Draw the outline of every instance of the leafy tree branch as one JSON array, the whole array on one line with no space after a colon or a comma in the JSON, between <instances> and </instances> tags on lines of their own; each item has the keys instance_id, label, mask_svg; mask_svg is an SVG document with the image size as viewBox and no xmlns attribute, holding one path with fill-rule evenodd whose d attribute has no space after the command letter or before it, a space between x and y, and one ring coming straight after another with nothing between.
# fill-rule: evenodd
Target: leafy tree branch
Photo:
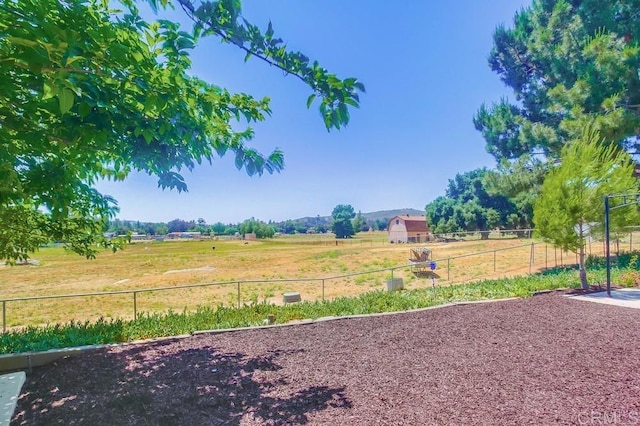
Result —
<instances>
[{"instance_id":1,"label":"leafy tree branch","mask_svg":"<svg viewBox=\"0 0 640 426\"><path fill-rule=\"evenodd\" d=\"M194 28L191 33L182 31L176 22L161 19L149 23L140 17L135 0L122 0L125 11L112 10L110 2L101 0L18 0L0 3L0 111L0 258L12 260L23 259L45 242L60 241L73 251L92 258L103 247L120 247L120 242L106 239L102 233L117 210L116 200L95 190L92 186L101 179L124 180L134 170L158 177L158 187L187 191L187 184L181 171L232 153L237 168L251 175L279 172L284 168L284 154L278 147L266 155L249 146L254 134L251 123L264 120L271 114L268 98L256 99L249 94L235 93L188 74L191 64L189 55L202 35L222 35L298 75L322 98L320 108L326 128L342 128L349 120L348 107L358 107L358 92L365 89L356 79L340 80L299 53L289 54L281 41L273 38L272 29L263 34L240 17L240 1L201 2L196 9L191 1L179 0L178 4L193 12ZM170 7L169 0L148 0L152 6Z\"/></svg>"}]
</instances>

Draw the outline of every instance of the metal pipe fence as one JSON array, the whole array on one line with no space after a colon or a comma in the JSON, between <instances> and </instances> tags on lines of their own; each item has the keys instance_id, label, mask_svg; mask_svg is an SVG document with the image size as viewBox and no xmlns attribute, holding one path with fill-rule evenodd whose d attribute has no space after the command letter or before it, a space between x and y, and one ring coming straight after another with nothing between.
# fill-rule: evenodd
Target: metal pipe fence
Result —
<instances>
[{"instance_id":1,"label":"metal pipe fence","mask_svg":"<svg viewBox=\"0 0 640 426\"><path fill-rule=\"evenodd\" d=\"M497 274L506 274L515 269L527 268L530 275L535 268L539 269L577 264L577 254L575 259L562 251L550 247L545 243L532 243L448 257L434 260L437 265L436 271L431 271L440 282L444 281L448 284L457 284L489 278L495 278ZM413 265L409 263L401 265L365 271L323 277L307 278L251 280L239 280L136 289L100 292L81 293L0 299L2 310L2 331L6 332L8 327L7 316L7 307L11 304L79 298L126 296L130 296L130 308L134 318L138 317L141 297L148 294L200 288L235 286L234 304L240 308L243 303L243 288L252 285L277 284L296 284L299 288L304 283L311 283L317 290L318 298L323 301L328 299L327 291L330 284L372 274L388 274L391 279L407 270L411 273ZM470 268L465 265L465 271L456 270L455 263L461 259L483 256L489 259L488 264L481 266L485 269L470 271L474 278L469 278L465 273ZM514 259L508 256L498 256L518 250L522 251L520 261L516 261L517 266L509 270L499 269L500 261L506 264L513 263ZM604 251L602 247L589 241L586 254L600 254ZM633 250L633 243L630 236L629 250ZM446 280L443 275L446 268ZM414 279L414 273L409 278Z\"/></svg>"}]
</instances>

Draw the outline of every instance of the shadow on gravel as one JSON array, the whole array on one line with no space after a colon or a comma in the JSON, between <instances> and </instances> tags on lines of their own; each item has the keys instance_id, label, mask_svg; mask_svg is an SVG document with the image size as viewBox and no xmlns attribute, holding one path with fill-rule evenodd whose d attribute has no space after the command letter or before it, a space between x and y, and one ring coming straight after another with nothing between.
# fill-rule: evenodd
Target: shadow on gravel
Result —
<instances>
[{"instance_id":1,"label":"shadow on gravel","mask_svg":"<svg viewBox=\"0 0 640 426\"><path fill-rule=\"evenodd\" d=\"M344 387L311 386L304 389L278 374L278 379L271 378L269 373L283 369L277 361L280 356L295 356L303 351L269 351L258 357L249 357L241 353L222 353L211 347L176 349L175 340L148 345L119 348L63 360L55 364L35 369L27 378L12 424L152 424L156 425L209 424L239 425L242 420L275 425L308 423L308 414L330 408L351 408L351 402L344 396Z\"/></svg>"}]
</instances>

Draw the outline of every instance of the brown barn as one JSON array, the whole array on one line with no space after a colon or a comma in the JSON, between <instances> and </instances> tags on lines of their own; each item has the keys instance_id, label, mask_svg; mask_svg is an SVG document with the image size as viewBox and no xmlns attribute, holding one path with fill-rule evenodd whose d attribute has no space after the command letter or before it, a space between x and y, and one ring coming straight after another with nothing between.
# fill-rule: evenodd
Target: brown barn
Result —
<instances>
[{"instance_id":1,"label":"brown barn","mask_svg":"<svg viewBox=\"0 0 640 426\"><path fill-rule=\"evenodd\" d=\"M387 228L389 241L391 243L419 243L429 241L433 238L427 225L425 216L416 216L402 215L394 217L390 220Z\"/></svg>"}]
</instances>

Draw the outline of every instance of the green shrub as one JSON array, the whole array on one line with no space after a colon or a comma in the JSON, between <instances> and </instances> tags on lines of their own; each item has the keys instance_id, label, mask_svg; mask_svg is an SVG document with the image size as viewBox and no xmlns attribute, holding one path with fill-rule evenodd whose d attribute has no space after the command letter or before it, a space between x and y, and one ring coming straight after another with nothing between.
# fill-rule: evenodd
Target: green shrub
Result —
<instances>
[{"instance_id":1,"label":"green shrub","mask_svg":"<svg viewBox=\"0 0 640 426\"><path fill-rule=\"evenodd\" d=\"M634 251L616 254L611 252L610 256L611 266L622 269L629 268L636 269L640 268L640 251L634 249ZM606 269L606 257L603 256L589 255L585 262L587 269Z\"/></svg>"},{"instance_id":2,"label":"green shrub","mask_svg":"<svg viewBox=\"0 0 640 426\"><path fill-rule=\"evenodd\" d=\"M620 286L629 288L636 287L640 286L640 272L635 270L629 270L621 273L619 278L617 281L620 285Z\"/></svg>"}]
</instances>

